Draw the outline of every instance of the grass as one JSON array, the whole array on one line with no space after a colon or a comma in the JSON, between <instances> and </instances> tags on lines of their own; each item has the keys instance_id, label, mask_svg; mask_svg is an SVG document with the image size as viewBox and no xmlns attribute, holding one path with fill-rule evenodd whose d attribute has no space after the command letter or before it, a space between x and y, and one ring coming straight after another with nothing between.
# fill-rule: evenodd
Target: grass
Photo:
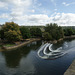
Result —
<instances>
[{"instance_id":1,"label":"grass","mask_svg":"<svg viewBox=\"0 0 75 75\"><path fill-rule=\"evenodd\" d=\"M15 44L6 44L3 46L8 47L15 46Z\"/></svg>"},{"instance_id":2,"label":"grass","mask_svg":"<svg viewBox=\"0 0 75 75\"><path fill-rule=\"evenodd\" d=\"M0 45L0 49L2 46L3 45Z\"/></svg>"}]
</instances>

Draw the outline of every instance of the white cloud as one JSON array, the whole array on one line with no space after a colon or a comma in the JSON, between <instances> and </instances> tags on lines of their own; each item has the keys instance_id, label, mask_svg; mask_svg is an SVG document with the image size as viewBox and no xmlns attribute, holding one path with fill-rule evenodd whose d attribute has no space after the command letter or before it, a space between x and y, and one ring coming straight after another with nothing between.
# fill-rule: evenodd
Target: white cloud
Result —
<instances>
[{"instance_id":1,"label":"white cloud","mask_svg":"<svg viewBox=\"0 0 75 75\"><path fill-rule=\"evenodd\" d=\"M9 3L13 4L17 6L25 6L23 5L28 6L31 4L32 0L11 0L13 1L9 0L0 0L2 2Z\"/></svg>"},{"instance_id":2,"label":"white cloud","mask_svg":"<svg viewBox=\"0 0 75 75\"><path fill-rule=\"evenodd\" d=\"M10 19L15 20L13 21L22 25L44 25L48 23L49 23L50 19L47 15L41 14L37 15L39 14L35 15L27 15L21 16L17 16L13 18Z\"/></svg>"},{"instance_id":3,"label":"white cloud","mask_svg":"<svg viewBox=\"0 0 75 75\"><path fill-rule=\"evenodd\" d=\"M9 0L0 0L0 7L6 7L10 9L9 11L11 11L12 16L16 15L14 16L19 15L23 15L29 11L31 9L29 9L31 5L32 7L32 1L34 0L11 0L13 1ZM33 9L32 12L34 12Z\"/></svg>"},{"instance_id":4,"label":"white cloud","mask_svg":"<svg viewBox=\"0 0 75 75\"><path fill-rule=\"evenodd\" d=\"M75 4L75 2L69 3L63 2L62 4L66 6L72 5Z\"/></svg>"},{"instance_id":5,"label":"white cloud","mask_svg":"<svg viewBox=\"0 0 75 75\"><path fill-rule=\"evenodd\" d=\"M36 11L33 9L30 11L33 13Z\"/></svg>"},{"instance_id":6,"label":"white cloud","mask_svg":"<svg viewBox=\"0 0 75 75\"><path fill-rule=\"evenodd\" d=\"M0 8L3 8L8 9L7 6L9 6L5 3L0 1Z\"/></svg>"},{"instance_id":7,"label":"white cloud","mask_svg":"<svg viewBox=\"0 0 75 75\"><path fill-rule=\"evenodd\" d=\"M43 5L36 0L11 0L13 1L9 0L0 0L0 8L9 8L7 9L11 8L10 9L7 13L5 12L2 13L4 14L0 14L0 19L4 19L2 20L6 19L6 21L13 21L21 25L44 25L48 23L58 23L58 25L69 25L70 26L75 24L75 14L69 13L59 13L55 12L58 10L56 9L53 10L54 12L51 16L50 18L48 15L45 14L49 13L50 15L50 10L49 12L46 10L42 8L38 8ZM74 2L69 4L65 2L61 3L66 6L68 6L72 4L75 4ZM37 12L38 9L40 11L38 12L43 14L37 14L32 15L34 12L35 14L35 10ZM55 5L56 6L55 0L51 0L51 3L52 1ZM35 8L33 8L34 5ZM32 14L29 14L30 13Z\"/></svg>"},{"instance_id":8,"label":"white cloud","mask_svg":"<svg viewBox=\"0 0 75 75\"><path fill-rule=\"evenodd\" d=\"M4 14L0 15L0 18L3 19L8 19L9 21L13 21L19 24L20 25L44 25L50 23L56 23L61 26L75 26L75 14L71 13L56 13L56 12L50 17L46 16L48 15L43 14L29 15L22 15L11 17L10 15L6 14Z\"/></svg>"},{"instance_id":9,"label":"white cloud","mask_svg":"<svg viewBox=\"0 0 75 75\"><path fill-rule=\"evenodd\" d=\"M5 14L1 14L0 17L2 19L8 19L9 17L9 15L4 13Z\"/></svg>"},{"instance_id":10,"label":"white cloud","mask_svg":"<svg viewBox=\"0 0 75 75\"><path fill-rule=\"evenodd\" d=\"M56 23L61 26L66 26L64 25L69 26L75 26L75 14L69 13L58 13L54 16L50 17L50 22L55 23Z\"/></svg>"}]
</instances>

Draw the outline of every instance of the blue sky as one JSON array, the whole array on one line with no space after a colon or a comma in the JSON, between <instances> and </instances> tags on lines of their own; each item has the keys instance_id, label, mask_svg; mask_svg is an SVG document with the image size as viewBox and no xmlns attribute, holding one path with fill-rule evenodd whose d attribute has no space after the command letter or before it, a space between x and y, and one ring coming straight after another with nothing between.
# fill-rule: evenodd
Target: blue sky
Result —
<instances>
[{"instance_id":1,"label":"blue sky","mask_svg":"<svg viewBox=\"0 0 75 75\"><path fill-rule=\"evenodd\" d=\"M11 0L13 1L9 0L0 0L0 24L4 24L6 22L14 21L14 22L19 24L20 25L46 25L48 23L56 23L61 26L74 26L75 24L75 0Z\"/></svg>"}]
</instances>

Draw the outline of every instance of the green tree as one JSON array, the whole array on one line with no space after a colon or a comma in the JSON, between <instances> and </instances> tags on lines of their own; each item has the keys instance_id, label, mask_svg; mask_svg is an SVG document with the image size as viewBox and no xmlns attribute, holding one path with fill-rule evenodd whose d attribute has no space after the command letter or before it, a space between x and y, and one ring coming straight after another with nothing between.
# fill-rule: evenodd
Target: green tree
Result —
<instances>
[{"instance_id":1,"label":"green tree","mask_svg":"<svg viewBox=\"0 0 75 75\"><path fill-rule=\"evenodd\" d=\"M66 36L70 36L74 34L74 30L71 28L66 28L68 29L64 29L64 35Z\"/></svg>"},{"instance_id":2,"label":"green tree","mask_svg":"<svg viewBox=\"0 0 75 75\"><path fill-rule=\"evenodd\" d=\"M3 41L4 39L4 30L2 28L0 31L0 37Z\"/></svg>"},{"instance_id":3,"label":"green tree","mask_svg":"<svg viewBox=\"0 0 75 75\"><path fill-rule=\"evenodd\" d=\"M30 32L32 37L42 37L42 32L40 28L34 27L32 28L30 28Z\"/></svg>"},{"instance_id":4,"label":"green tree","mask_svg":"<svg viewBox=\"0 0 75 75\"><path fill-rule=\"evenodd\" d=\"M4 31L4 35L6 40L11 41L9 42L21 40L22 36L21 38L21 34L18 24L17 24L13 22L6 22L2 28Z\"/></svg>"},{"instance_id":5,"label":"green tree","mask_svg":"<svg viewBox=\"0 0 75 75\"><path fill-rule=\"evenodd\" d=\"M20 29L23 39L26 39L31 37L30 32L30 31L27 27L23 26L21 27L20 28Z\"/></svg>"},{"instance_id":6,"label":"green tree","mask_svg":"<svg viewBox=\"0 0 75 75\"><path fill-rule=\"evenodd\" d=\"M56 31L57 36L56 34L56 40L57 40L64 37L64 33L62 28L59 26Z\"/></svg>"},{"instance_id":7,"label":"green tree","mask_svg":"<svg viewBox=\"0 0 75 75\"><path fill-rule=\"evenodd\" d=\"M47 32L52 36L52 40L57 40L63 37L64 33L63 35L63 31L62 28L55 23L52 24L51 22L49 25L48 23L45 27L45 32Z\"/></svg>"},{"instance_id":8,"label":"green tree","mask_svg":"<svg viewBox=\"0 0 75 75\"><path fill-rule=\"evenodd\" d=\"M42 37L42 32L40 28L36 28L36 36L38 37Z\"/></svg>"},{"instance_id":9,"label":"green tree","mask_svg":"<svg viewBox=\"0 0 75 75\"><path fill-rule=\"evenodd\" d=\"M44 32L43 35L43 39L48 41L51 40L52 40L52 36L47 32Z\"/></svg>"},{"instance_id":10,"label":"green tree","mask_svg":"<svg viewBox=\"0 0 75 75\"><path fill-rule=\"evenodd\" d=\"M21 40L21 36L19 35L19 31L18 34L15 30L11 31L13 30L10 30L4 33L5 35L5 37L7 40L12 42Z\"/></svg>"}]
</instances>

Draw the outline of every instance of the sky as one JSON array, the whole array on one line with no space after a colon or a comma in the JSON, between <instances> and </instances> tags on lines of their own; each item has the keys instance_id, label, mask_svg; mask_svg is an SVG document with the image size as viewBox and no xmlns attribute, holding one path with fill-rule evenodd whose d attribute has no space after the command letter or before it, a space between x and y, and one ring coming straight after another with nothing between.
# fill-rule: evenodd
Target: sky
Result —
<instances>
[{"instance_id":1,"label":"sky","mask_svg":"<svg viewBox=\"0 0 75 75\"><path fill-rule=\"evenodd\" d=\"M20 25L24 25L22 26L27 25L45 25L49 23L56 23L60 26L75 26L75 0L0 0L0 24L4 24L5 22L9 22L13 21L18 24Z\"/></svg>"}]
</instances>

